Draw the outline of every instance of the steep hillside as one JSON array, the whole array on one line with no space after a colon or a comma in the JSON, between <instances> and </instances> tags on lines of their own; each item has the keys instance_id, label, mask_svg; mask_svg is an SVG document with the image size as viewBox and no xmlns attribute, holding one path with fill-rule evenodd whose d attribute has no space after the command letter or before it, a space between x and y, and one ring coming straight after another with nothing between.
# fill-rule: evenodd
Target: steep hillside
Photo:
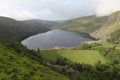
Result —
<instances>
[{"instance_id":1,"label":"steep hillside","mask_svg":"<svg viewBox=\"0 0 120 80\"><path fill-rule=\"evenodd\" d=\"M107 20L106 25L105 23L102 27L91 34L93 36L100 39L105 40L113 36L109 36L112 34L110 33L116 32L119 28L120 30L120 12L118 12L120 11L116 12L108 16L108 22Z\"/></svg>"},{"instance_id":2,"label":"steep hillside","mask_svg":"<svg viewBox=\"0 0 120 80\"><path fill-rule=\"evenodd\" d=\"M7 47L0 44L0 80L68 80L68 78L58 73L57 73L49 68L44 66L40 64L40 62L31 58L26 55L27 54L33 53L36 54L32 51L31 51L28 53L24 53L24 51L19 52L19 51L17 52L16 50L18 49L16 48L11 47L13 46L9 47L7 45ZM32 57L34 57L33 54ZM37 59L37 56L36 57Z\"/></svg>"}]
</instances>

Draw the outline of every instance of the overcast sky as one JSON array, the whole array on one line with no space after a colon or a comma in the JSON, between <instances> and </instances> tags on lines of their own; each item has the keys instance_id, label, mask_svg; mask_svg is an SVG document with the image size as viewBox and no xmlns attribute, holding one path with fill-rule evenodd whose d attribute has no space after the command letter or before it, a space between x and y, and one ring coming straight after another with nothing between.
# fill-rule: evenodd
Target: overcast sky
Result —
<instances>
[{"instance_id":1,"label":"overcast sky","mask_svg":"<svg viewBox=\"0 0 120 80\"><path fill-rule=\"evenodd\" d=\"M15 18L15 19L20 20L32 19L34 18L48 20L64 20L69 19L76 18L84 16L86 16L94 14L100 16L107 15L113 12L120 10L120 0L0 0L0 16L3 16Z\"/></svg>"}]
</instances>

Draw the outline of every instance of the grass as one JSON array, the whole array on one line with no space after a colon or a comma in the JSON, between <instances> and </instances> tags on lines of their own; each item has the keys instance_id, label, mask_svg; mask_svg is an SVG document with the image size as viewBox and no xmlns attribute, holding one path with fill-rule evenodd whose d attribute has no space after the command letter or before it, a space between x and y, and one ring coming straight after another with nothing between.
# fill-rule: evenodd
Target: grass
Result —
<instances>
[{"instance_id":1,"label":"grass","mask_svg":"<svg viewBox=\"0 0 120 80\"><path fill-rule=\"evenodd\" d=\"M41 52L42 55L44 59L55 62L57 57L57 56L61 56L64 57L73 62L79 63L90 64L92 65L98 62L99 60L103 63L107 62L106 61L104 57L97 51L91 50L45 50Z\"/></svg>"},{"instance_id":2,"label":"grass","mask_svg":"<svg viewBox=\"0 0 120 80\"><path fill-rule=\"evenodd\" d=\"M1 45L0 46L0 80L70 80L65 76L60 74L45 66L44 66L37 61L33 60L26 56L11 49L7 49L5 46Z\"/></svg>"}]
</instances>

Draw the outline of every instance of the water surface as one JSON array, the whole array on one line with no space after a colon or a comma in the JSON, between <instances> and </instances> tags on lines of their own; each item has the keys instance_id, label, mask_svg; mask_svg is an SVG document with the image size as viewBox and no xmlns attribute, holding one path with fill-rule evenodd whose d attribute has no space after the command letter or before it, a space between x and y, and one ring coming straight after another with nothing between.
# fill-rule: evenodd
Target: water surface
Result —
<instances>
[{"instance_id":1,"label":"water surface","mask_svg":"<svg viewBox=\"0 0 120 80\"><path fill-rule=\"evenodd\" d=\"M82 37L82 36L76 33L72 32L65 31L61 30L53 30L49 31L45 33L41 33L30 37L22 41L22 44L26 46L30 49L39 49L37 48L44 49L51 49L55 47L65 47L69 48L77 46L79 46L82 42L86 41L90 41L90 39Z\"/></svg>"}]
</instances>

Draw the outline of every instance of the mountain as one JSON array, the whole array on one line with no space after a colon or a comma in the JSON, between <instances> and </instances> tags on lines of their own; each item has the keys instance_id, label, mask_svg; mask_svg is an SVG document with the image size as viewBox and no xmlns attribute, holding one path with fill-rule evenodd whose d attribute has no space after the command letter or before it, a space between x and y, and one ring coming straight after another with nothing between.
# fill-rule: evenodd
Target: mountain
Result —
<instances>
[{"instance_id":1,"label":"mountain","mask_svg":"<svg viewBox=\"0 0 120 80\"><path fill-rule=\"evenodd\" d=\"M91 35L102 40L106 40L110 38L113 38L113 36L111 36L111 34L116 33L120 28L120 11L116 11L118 12L112 13L112 14L108 16L107 21L106 23L97 30L92 33ZM119 35L120 35L118 32L117 35ZM119 36L115 36L117 37ZM115 38L114 37L114 39L115 39Z\"/></svg>"},{"instance_id":2,"label":"mountain","mask_svg":"<svg viewBox=\"0 0 120 80\"><path fill-rule=\"evenodd\" d=\"M70 31L79 32L88 33L92 36L97 39L106 40L113 36L110 36L110 35L117 30L120 29L120 11L118 11L116 12L111 14L111 15L99 17L92 15L94 16L89 16L75 19L67 21L68 22L65 22L62 24L52 27L52 29L61 29Z\"/></svg>"},{"instance_id":3,"label":"mountain","mask_svg":"<svg viewBox=\"0 0 120 80\"><path fill-rule=\"evenodd\" d=\"M42 25L48 27L48 28L56 25L60 24L60 21L52 21L42 20L36 19L32 19L30 20L20 21L26 24L30 24L32 26L36 27Z\"/></svg>"},{"instance_id":4,"label":"mountain","mask_svg":"<svg viewBox=\"0 0 120 80\"><path fill-rule=\"evenodd\" d=\"M1 32L0 37L0 42L3 41L8 41L6 40L11 41L9 40L13 41L13 39L20 42L22 40L30 36L41 32L45 32L51 29L47 28L47 25L39 24L39 26L35 27L31 24L26 24L20 21L15 20L10 18L4 17L0 17L0 34Z\"/></svg>"}]
</instances>

